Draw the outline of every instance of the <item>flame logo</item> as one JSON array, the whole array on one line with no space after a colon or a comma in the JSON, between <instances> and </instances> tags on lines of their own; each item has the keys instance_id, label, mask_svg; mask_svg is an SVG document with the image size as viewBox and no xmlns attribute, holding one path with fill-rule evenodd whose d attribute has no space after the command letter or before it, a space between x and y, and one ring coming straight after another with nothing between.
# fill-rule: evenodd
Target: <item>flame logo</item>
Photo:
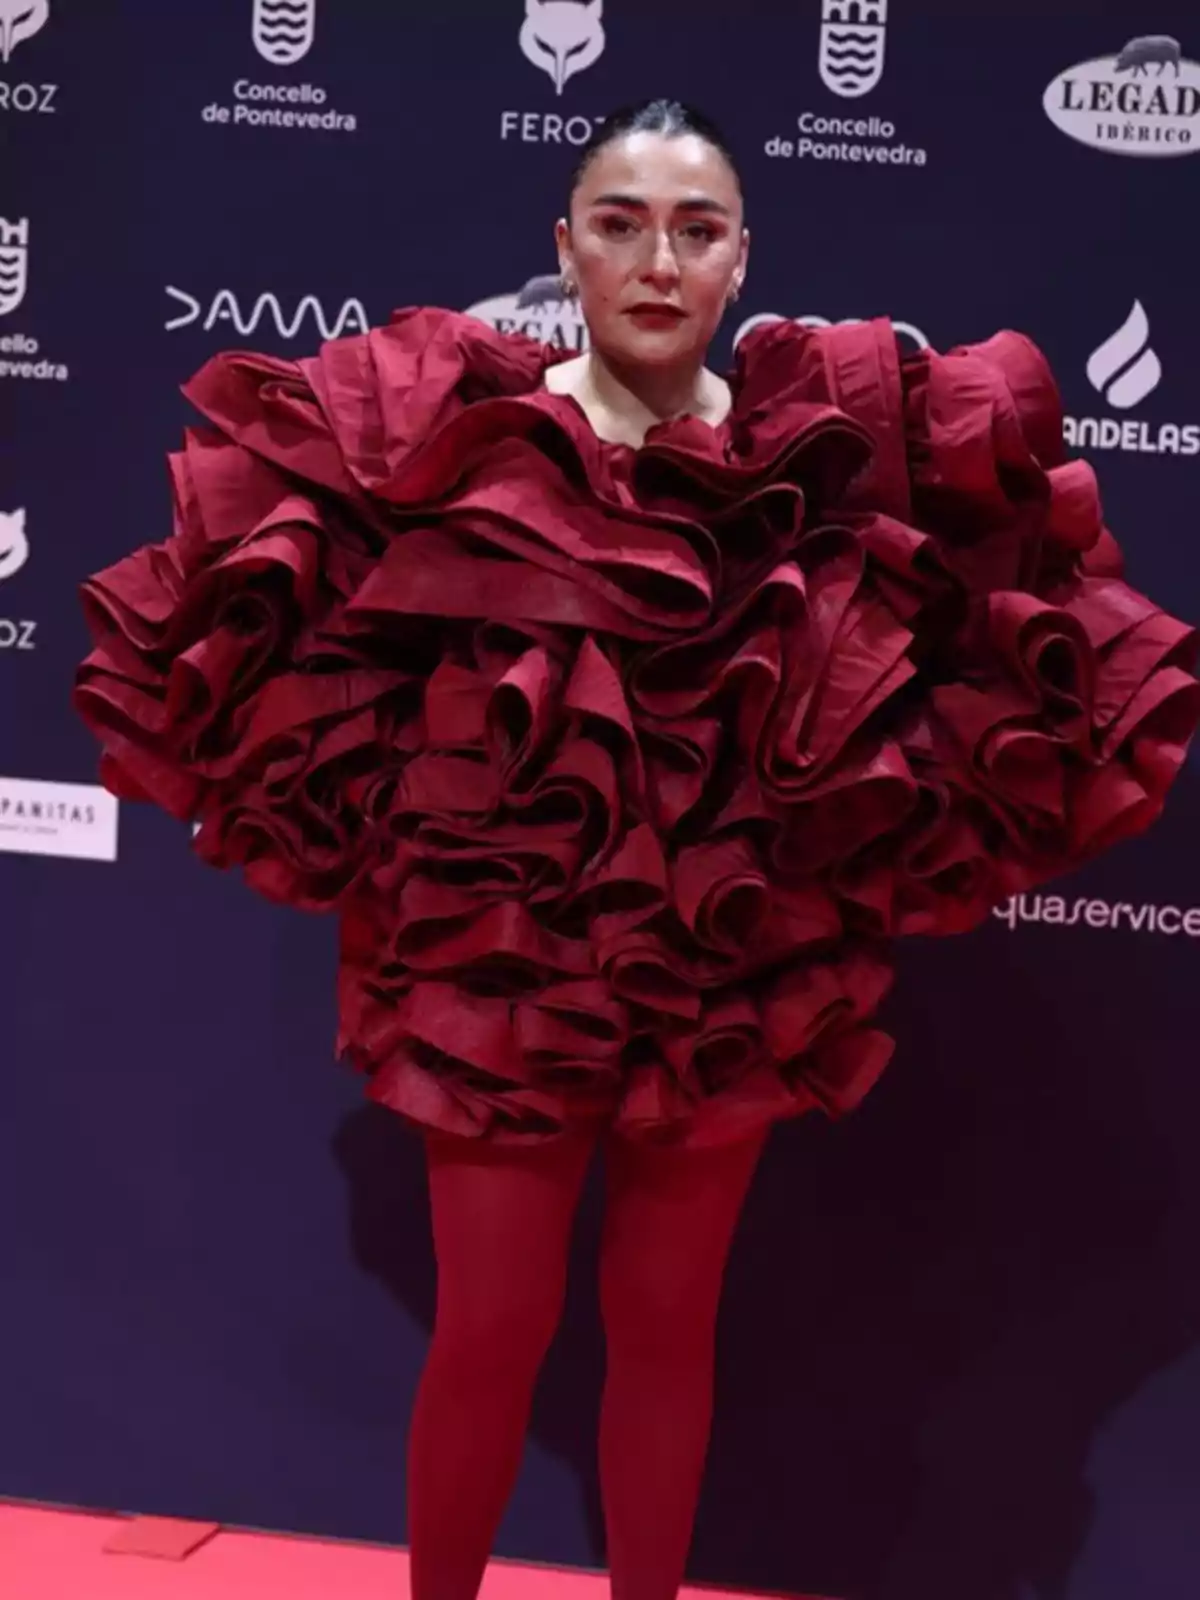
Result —
<instances>
[{"instance_id":1,"label":"flame logo","mask_svg":"<svg viewBox=\"0 0 1200 1600\"><path fill-rule=\"evenodd\" d=\"M1093 351L1087 362L1087 377L1095 389L1103 394L1107 402L1116 409L1124 410L1136 406L1156 388L1162 377L1162 368L1157 354L1149 347L1150 329L1147 315L1140 301L1135 300L1128 316L1121 327Z\"/></svg>"}]
</instances>

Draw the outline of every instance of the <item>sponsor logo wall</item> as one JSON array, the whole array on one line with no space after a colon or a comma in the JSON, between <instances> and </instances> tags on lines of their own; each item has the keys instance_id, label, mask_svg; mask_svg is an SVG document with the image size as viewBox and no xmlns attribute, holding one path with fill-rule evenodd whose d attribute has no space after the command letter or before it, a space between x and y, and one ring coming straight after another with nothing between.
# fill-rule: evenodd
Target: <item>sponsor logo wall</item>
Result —
<instances>
[{"instance_id":1,"label":"sponsor logo wall","mask_svg":"<svg viewBox=\"0 0 1200 1600\"><path fill-rule=\"evenodd\" d=\"M284 1192L307 1252L257 1248L249 1286L205 1286L206 1304L253 1304L266 1349L332 1351L315 1387L287 1387L269 1418L252 1398L288 1376L275 1360L239 1398L190 1355L196 1299L176 1327L125 1327L115 1405L160 1446L118 1478L94 1446L90 1395L67 1379L87 1372L89 1260L69 1277L81 1345L68 1362L57 1326L0 1331L0 1368L30 1374L29 1393L66 1398L0 1435L0 1486L34 1500L184 1506L196 1480L232 1485L221 1513L252 1527L308 1523L352 1539L400 1540L399 1497L378 1471L378 1383L410 1393L425 1330L406 1280L385 1297L346 1252L346 1173L310 1162L348 1113L329 1074L329 927L288 917L191 858L187 827L106 794L68 692L84 636L76 592L83 576L170 530L164 455L189 413L176 388L221 348L261 348L290 361L418 303L454 305L495 328L582 353L588 330L559 285L552 234L579 151L606 110L665 90L693 99L727 131L744 179L752 241L746 289L724 320L711 359L723 369L755 329L786 318L817 329L888 314L906 356L1018 326L1050 352L1061 387L1067 450L1093 464L1134 582L1200 619L1200 206L1200 16L1191 0L1014 10L997 0L805 0L683 7L661 0L173 0L109 6L66 0L0 0L0 770L0 904L19 959L1 964L0 1049L9 1094L25 1093L51 1052L56 1098L0 1105L0 1173L54 1168L60 1106L72 1105L107 1171L141 1172L156 1129L190 1129L217 1062L236 1061L227 1128L261 1089L253 1164L217 1115L171 1153L192 1186L179 1214L241 1240L246 1203L278 1230ZM877 1260L902 1262L903 1308L871 1265L813 1289L822 1305L852 1297L849 1341L812 1316L805 1268L784 1354L769 1355L779 1286L733 1317L730 1372L763 1379L745 1410L779 1438L731 1429L719 1443L692 1576L727 1590L963 1599L1046 1589L1047 1549L1079 1550L1069 1600L1131 1600L1119 1552L1133 1539L1145 1595L1200 1595L1194 1496L1155 1476L1155 1532L1133 1531L1146 1449L1170 1450L1120 1329L1138 1323L1159 1352L1190 1350L1193 1330L1155 1321L1150 1267L1101 1261L1107 1284L1137 1281L1137 1309L1110 1305L1086 1276L1067 1285L1094 1313L1083 1333L1096 1390L1080 1399L1068 1353L1035 1343L1036 1310L977 1351L967 1328L978 1306L1007 1304L1008 1283L936 1296L962 1241L921 1256L941 1202L927 1198L912 1240L888 1234ZM1187 1159L1162 1155L1163 1180L1193 1205L1195 990L1200 933L1200 794L1192 762L1159 830L1071 880L1005 901L970 939L912 946L898 1066L862 1135L836 1130L837 1183L786 1218L765 1214L789 1185L768 1181L747 1260L810 1259L796 1217L819 1212L818 1258L875 1262L863 1218L896 1220L895 1185L945 1171L969 1148L971 1171L1020 1175L1041 1140L1073 1184L1087 1164L1067 1129L1043 1141L1040 1118L1075 1064L1091 1118L1111 1099L1123 1135L1139 1118L1186 1131ZM591 1566L602 1558L563 1439L589 1433L537 1433L500 1553ZM1012 1150L988 1145L983 1060L1002 1034L1024 1120ZM874 1457L902 1351L932 1347L947 1384L899 1396L895 1470ZM137 1386L166 1348L194 1382L194 1411L163 1437L160 1398ZM728 1517L730 1486L757 1480L763 1459L787 1462L786 1501L812 1509L798 1524L751 1495ZM65 1195L74 1216L96 1215L104 1242L129 1238L130 1218L100 1183ZM828 1422L800 1368L853 1407L830 1473ZM1028 1255L1019 1205L971 1262ZM53 1209L30 1204L37 1270L61 1257ZM154 1090L136 1115L102 1090L123 1067ZM906 1122L901 1163L883 1175L870 1152L897 1113ZM1171 1407L1200 1438L1200 1374L1189 1368ZM220 1326L200 1341L250 1364L257 1346ZM946 1576L945 1528L970 1527L967 1567ZM299 1481L301 1438L344 1471ZM832 1144L812 1144L796 1171L833 1173ZM1109 1187L1136 1210L1137 1175L1125 1161ZM390 1352L368 1392L346 1392L370 1369L362 1350ZM1127 1449L1107 1431L1122 1414L1144 1433ZM178 1259L237 1258L193 1237ZM276 1169L293 1147L305 1150L304 1178ZM1045 1530L1045 1549L1030 1555L1016 1524ZM299 1430L282 1454L274 1431L285 1412ZM1065 1200L1046 1234L1075 1237ZM340 1310L337 1327L308 1325L317 1304ZM61 956L67 929L83 954L75 974ZM226 1441L238 1460L273 1463L236 1479ZM1004 1522L1020 1484L1033 1508ZM157 1276L144 1303L174 1304ZM1004 1382L1005 1338L1023 1352ZM364 1189L349 1210L382 1214ZM1053 1172L1035 1210L1057 1204ZM214 1034L234 988L236 1019Z\"/></svg>"}]
</instances>

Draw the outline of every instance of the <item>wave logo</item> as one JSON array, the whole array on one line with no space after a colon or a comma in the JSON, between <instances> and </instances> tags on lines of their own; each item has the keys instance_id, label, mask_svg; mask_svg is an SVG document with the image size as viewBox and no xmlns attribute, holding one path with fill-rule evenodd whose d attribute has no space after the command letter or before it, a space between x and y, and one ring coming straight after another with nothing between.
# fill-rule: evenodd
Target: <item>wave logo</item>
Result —
<instances>
[{"instance_id":1,"label":"wave logo","mask_svg":"<svg viewBox=\"0 0 1200 1600\"><path fill-rule=\"evenodd\" d=\"M1091 353L1086 366L1087 376L1092 385L1114 409L1127 410L1139 404L1151 394L1162 379L1162 367L1156 352L1149 346L1150 330L1147 315L1140 301L1135 300L1128 316L1122 326Z\"/></svg>"},{"instance_id":2,"label":"wave logo","mask_svg":"<svg viewBox=\"0 0 1200 1600\"><path fill-rule=\"evenodd\" d=\"M826 87L841 97L854 98L864 96L876 87L882 78L885 60L887 0L823 0L818 63L820 76Z\"/></svg>"},{"instance_id":3,"label":"wave logo","mask_svg":"<svg viewBox=\"0 0 1200 1600\"><path fill-rule=\"evenodd\" d=\"M588 348L587 330L576 300L563 294L559 277L551 275L532 277L519 291L489 297L466 308L468 314L476 317L503 333L515 333L558 348L581 352Z\"/></svg>"},{"instance_id":4,"label":"wave logo","mask_svg":"<svg viewBox=\"0 0 1200 1600\"><path fill-rule=\"evenodd\" d=\"M218 324L228 323L241 336L252 335L266 319L282 339L293 339L309 316L323 339L338 338L346 332L367 333L369 325L365 309L358 299L345 300L334 318L329 317L321 301L312 294L302 296L291 316L287 316L274 293L260 293L248 311L244 310L233 291L220 289L208 305L198 297L173 286L165 286L165 292L182 310L163 324L168 332L199 323L206 332Z\"/></svg>"},{"instance_id":5,"label":"wave logo","mask_svg":"<svg viewBox=\"0 0 1200 1600\"><path fill-rule=\"evenodd\" d=\"M7 65L17 45L40 31L49 19L49 0L0 0L0 63Z\"/></svg>"},{"instance_id":6,"label":"wave logo","mask_svg":"<svg viewBox=\"0 0 1200 1600\"><path fill-rule=\"evenodd\" d=\"M1081 143L1117 155L1137 157L1171 157L1200 153L1200 64L1184 57L1180 41L1168 35L1145 35L1130 39L1116 55L1089 60L1067 68L1052 80L1043 93L1043 112L1062 133Z\"/></svg>"},{"instance_id":7,"label":"wave logo","mask_svg":"<svg viewBox=\"0 0 1200 1600\"><path fill-rule=\"evenodd\" d=\"M11 512L0 512L0 581L11 577L25 564L29 554L29 544L25 529L25 509L21 508Z\"/></svg>"},{"instance_id":8,"label":"wave logo","mask_svg":"<svg viewBox=\"0 0 1200 1600\"><path fill-rule=\"evenodd\" d=\"M312 47L315 35L316 0L253 0L252 37L258 53L273 65L293 65L302 59Z\"/></svg>"},{"instance_id":9,"label":"wave logo","mask_svg":"<svg viewBox=\"0 0 1200 1600\"><path fill-rule=\"evenodd\" d=\"M27 286L28 240L29 225L27 218L13 223L0 216L0 315L6 315L16 310L23 301Z\"/></svg>"},{"instance_id":10,"label":"wave logo","mask_svg":"<svg viewBox=\"0 0 1200 1600\"><path fill-rule=\"evenodd\" d=\"M561 95L568 80L594 63L602 53L606 42L602 22L603 0L526 0L526 12L519 36L520 49L530 62L550 75L555 85L556 94Z\"/></svg>"}]
</instances>

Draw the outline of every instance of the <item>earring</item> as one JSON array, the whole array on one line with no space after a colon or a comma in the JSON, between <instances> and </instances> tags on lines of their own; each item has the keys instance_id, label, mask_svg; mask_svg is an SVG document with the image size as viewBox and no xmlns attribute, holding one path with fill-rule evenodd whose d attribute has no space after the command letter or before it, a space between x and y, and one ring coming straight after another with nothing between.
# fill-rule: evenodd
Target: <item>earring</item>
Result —
<instances>
[{"instance_id":1,"label":"earring","mask_svg":"<svg viewBox=\"0 0 1200 1600\"><path fill-rule=\"evenodd\" d=\"M731 304L738 300L740 293L740 282L734 281L731 285L727 295L727 304Z\"/></svg>"},{"instance_id":2,"label":"earring","mask_svg":"<svg viewBox=\"0 0 1200 1600\"><path fill-rule=\"evenodd\" d=\"M566 273L562 272L559 278L559 286L563 299L573 299L577 292L576 286Z\"/></svg>"}]
</instances>

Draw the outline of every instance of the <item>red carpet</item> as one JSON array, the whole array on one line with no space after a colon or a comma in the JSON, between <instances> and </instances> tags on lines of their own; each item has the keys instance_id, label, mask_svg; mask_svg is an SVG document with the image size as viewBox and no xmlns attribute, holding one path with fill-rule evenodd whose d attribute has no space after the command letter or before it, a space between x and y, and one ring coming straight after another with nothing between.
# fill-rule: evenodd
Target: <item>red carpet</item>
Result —
<instances>
[{"instance_id":1,"label":"red carpet","mask_svg":"<svg viewBox=\"0 0 1200 1600\"><path fill-rule=\"evenodd\" d=\"M0 1592L5 1600L276 1600L400 1600L408 1594L407 1556L402 1550L217 1529L209 1525L60 1511L0 1502ZM605 1577L588 1573L497 1562L489 1569L480 1600L600 1600L608 1591ZM738 1600L719 1590L683 1590L694 1600ZM156 1548L174 1553L156 1555L114 1550L113 1545Z\"/></svg>"}]
</instances>

